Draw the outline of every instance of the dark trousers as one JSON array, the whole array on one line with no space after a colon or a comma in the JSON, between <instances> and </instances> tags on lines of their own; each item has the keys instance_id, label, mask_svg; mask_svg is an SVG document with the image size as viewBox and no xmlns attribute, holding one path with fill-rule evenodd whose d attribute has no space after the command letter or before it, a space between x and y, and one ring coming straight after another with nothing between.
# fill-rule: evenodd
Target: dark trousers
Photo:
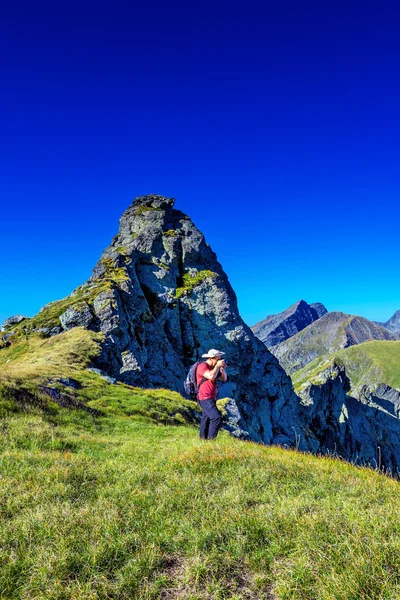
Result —
<instances>
[{"instance_id":1,"label":"dark trousers","mask_svg":"<svg viewBox=\"0 0 400 600\"><path fill-rule=\"evenodd\" d=\"M200 400L199 403L202 409L202 416L200 424L200 439L215 439L222 424L223 419L221 413L216 406L216 401L212 399Z\"/></svg>"}]
</instances>

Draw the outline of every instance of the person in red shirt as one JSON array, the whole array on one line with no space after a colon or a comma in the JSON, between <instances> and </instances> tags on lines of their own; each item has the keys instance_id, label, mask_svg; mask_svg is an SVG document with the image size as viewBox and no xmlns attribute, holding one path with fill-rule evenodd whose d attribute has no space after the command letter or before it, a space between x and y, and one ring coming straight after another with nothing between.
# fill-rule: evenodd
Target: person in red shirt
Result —
<instances>
[{"instance_id":1,"label":"person in red shirt","mask_svg":"<svg viewBox=\"0 0 400 600\"><path fill-rule=\"evenodd\" d=\"M200 364L197 368L196 373L196 379L198 390L198 400L202 409L202 416L200 424L200 439L215 439L222 424L222 415L216 406L217 388L217 380L227 381L226 364L222 357L225 353L212 348L207 354L203 354L201 358L208 358L205 362Z\"/></svg>"}]
</instances>

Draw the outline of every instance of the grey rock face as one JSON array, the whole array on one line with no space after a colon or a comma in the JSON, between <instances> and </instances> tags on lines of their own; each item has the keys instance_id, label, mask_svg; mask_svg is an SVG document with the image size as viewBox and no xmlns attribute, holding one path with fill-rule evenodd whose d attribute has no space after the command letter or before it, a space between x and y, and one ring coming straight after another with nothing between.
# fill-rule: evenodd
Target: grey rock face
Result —
<instances>
[{"instance_id":1,"label":"grey rock face","mask_svg":"<svg viewBox=\"0 0 400 600\"><path fill-rule=\"evenodd\" d=\"M304 301L300 300L284 311L276 315L271 315L251 328L254 334L268 347L274 346L286 340L305 328L307 326L315 321L328 311L321 303L308 304Z\"/></svg>"},{"instance_id":2,"label":"grey rock face","mask_svg":"<svg viewBox=\"0 0 400 600\"><path fill-rule=\"evenodd\" d=\"M111 377L104 371L100 369L96 368L88 368L88 371L92 372L98 375L103 379L109 383L112 384L117 384L117 379L113 377Z\"/></svg>"},{"instance_id":3,"label":"grey rock face","mask_svg":"<svg viewBox=\"0 0 400 600\"><path fill-rule=\"evenodd\" d=\"M321 317L328 312L325 306L321 303L314 303L310 304L311 309L315 310L318 316L318 318Z\"/></svg>"},{"instance_id":4,"label":"grey rock face","mask_svg":"<svg viewBox=\"0 0 400 600\"><path fill-rule=\"evenodd\" d=\"M60 321L62 326L64 330L68 330L74 327L82 326L87 328L93 319L93 316L88 305L82 302L82 305L78 307L69 307L60 317Z\"/></svg>"},{"instance_id":5,"label":"grey rock face","mask_svg":"<svg viewBox=\"0 0 400 600\"><path fill-rule=\"evenodd\" d=\"M400 391L384 383L378 383L374 385L366 385L362 387L360 392L356 397L362 402L369 405L377 407L391 415L400 418ZM357 392L356 388L353 389L353 395Z\"/></svg>"},{"instance_id":6,"label":"grey rock face","mask_svg":"<svg viewBox=\"0 0 400 600\"><path fill-rule=\"evenodd\" d=\"M241 429L239 424L242 419L238 406L233 398L229 398L229 401L224 405L223 420L223 428L230 432L234 437L242 439L246 439L249 433Z\"/></svg>"},{"instance_id":7,"label":"grey rock face","mask_svg":"<svg viewBox=\"0 0 400 600\"><path fill-rule=\"evenodd\" d=\"M101 290L90 305L69 308L60 318L64 329L81 325L104 333L105 339L96 366L121 381L143 387L165 387L183 393L183 384L188 368L212 346L222 350L232 365L228 370L228 381L221 386L220 397L234 397L242 415L241 425L251 439L262 442L293 445L295 441L293 429L301 430L297 415L299 404L290 380L276 359L254 335L239 315L236 296L215 254L189 217L174 207L174 199L152 195L137 198L121 217L119 231L96 265L89 281L74 292L77 298L83 290ZM307 449L305 437L302 444Z\"/></svg>"},{"instance_id":8,"label":"grey rock face","mask_svg":"<svg viewBox=\"0 0 400 600\"><path fill-rule=\"evenodd\" d=\"M355 464L381 468L384 467L394 475L400 468L400 420L397 416L399 412L399 392L384 385L377 385L374 391L365 389L363 397L355 398L348 395L350 384L344 368L334 364L324 374L325 381L317 385L310 384L300 392L302 408L302 418L309 440L313 442L313 451L324 454L334 453Z\"/></svg>"},{"instance_id":9,"label":"grey rock face","mask_svg":"<svg viewBox=\"0 0 400 600\"><path fill-rule=\"evenodd\" d=\"M7 343L9 339L16 335L16 332L12 331L11 332L4 334L6 335L1 336L1 340L5 343Z\"/></svg>"},{"instance_id":10,"label":"grey rock face","mask_svg":"<svg viewBox=\"0 0 400 600\"><path fill-rule=\"evenodd\" d=\"M308 326L300 332L271 349L287 373L292 373L302 368L316 358L336 351L371 339L380 340L393 340L397 337L383 327L366 319L338 312L328 312L316 321Z\"/></svg>"},{"instance_id":11,"label":"grey rock face","mask_svg":"<svg viewBox=\"0 0 400 600\"><path fill-rule=\"evenodd\" d=\"M13 325L17 324L26 319L27 318L21 315L15 315L17 316L12 316L6 319L3 324L1 328L2 332Z\"/></svg>"},{"instance_id":12,"label":"grey rock face","mask_svg":"<svg viewBox=\"0 0 400 600\"><path fill-rule=\"evenodd\" d=\"M62 327L60 326L56 326L52 328L51 328L48 335L51 336L57 335L62 332Z\"/></svg>"}]
</instances>

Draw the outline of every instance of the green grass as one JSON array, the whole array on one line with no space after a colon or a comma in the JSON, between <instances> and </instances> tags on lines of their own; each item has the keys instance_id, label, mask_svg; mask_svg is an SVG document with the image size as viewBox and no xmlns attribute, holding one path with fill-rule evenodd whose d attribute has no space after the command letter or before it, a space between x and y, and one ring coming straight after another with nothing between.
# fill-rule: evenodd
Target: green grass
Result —
<instances>
[{"instance_id":1,"label":"green grass","mask_svg":"<svg viewBox=\"0 0 400 600\"><path fill-rule=\"evenodd\" d=\"M3 388L3 401L10 402L9 396L21 390L34 394L41 405L55 407L48 397L41 392L42 385L49 386L49 379L71 378L79 384L79 389L75 389L51 382L50 386L88 406L106 414L131 416L141 420L158 423L184 424L194 422L194 411L197 407L196 403L182 398L178 393L168 390L147 390L120 383L110 384L98 375L86 369L98 355L103 334L92 332L81 327L72 329L59 335L44 340L37 336L33 336L28 344L22 341L0 351L0 393ZM2 401L0 397L0 415L2 411Z\"/></svg>"},{"instance_id":2,"label":"green grass","mask_svg":"<svg viewBox=\"0 0 400 600\"><path fill-rule=\"evenodd\" d=\"M338 459L237 440L222 430L215 441L200 441L194 413L197 405L168 390L146 390L121 384L112 385L86 369L100 352L102 335L78 327L47 340L34 335L0 351L0 596L2 600L181 600L391 600L400 597L400 483L369 468L355 466ZM83 410L61 408L39 390L46 383L88 406L102 411L103 416L94 416ZM80 386L76 391L48 379L71 376Z\"/></svg>"},{"instance_id":3,"label":"green grass","mask_svg":"<svg viewBox=\"0 0 400 600\"><path fill-rule=\"evenodd\" d=\"M344 366L353 388L357 388L365 384L384 383L394 388L400 389L400 341L371 340L338 351L332 354L319 357L291 376L296 390L300 390L309 381L319 384L321 373L334 361L338 364Z\"/></svg>"},{"instance_id":4,"label":"green grass","mask_svg":"<svg viewBox=\"0 0 400 600\"><path fill-rule=\"evenodd\" d=\"M0 597L5 600L14 598L64 600L182 598L186 600L279 598L284 599L369 600L398 598L400 594L400 520L399 483L370 470L326 457L317 457L290 450L238 441L221 431L215 442L199 441L197 427L161 426L121 416L97 418L60 408L58 414L34 413L10 415L2 421L0 461Z\"/></svg>"}]
</instances>

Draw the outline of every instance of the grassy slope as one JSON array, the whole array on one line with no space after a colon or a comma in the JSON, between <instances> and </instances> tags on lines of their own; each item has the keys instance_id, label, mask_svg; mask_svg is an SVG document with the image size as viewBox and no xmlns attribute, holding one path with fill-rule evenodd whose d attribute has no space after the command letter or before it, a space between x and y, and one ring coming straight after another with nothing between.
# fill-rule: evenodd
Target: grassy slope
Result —
<instances>
[{"instance_id":1,"label":"grassy slope","mask_svg":"<svg viewBox=\"0 0 400 600\"><path fill-rule=\"evenodd\" d=\"M135 599L181 598L188 599L243 599L255 598L355 600L400 597L400 518L399 483L370 470L325 457L316 457L302 453L235 440L223 431L215 442L200 442L195 426L161 426L122 416L97 418L60 408L58 413L11 415L2 422L0 513L0 597L5 598L83 600L102 598Z\"/></svg>"},{"instance_id":2,"label":"grassy slope","mask_svg":"<svg viewBox=\"0 0 400 600\"><path fill-rule=\"evenodd\" d=\"M181 598L185 600L308 599L350 600L400 598L400 520L399 483L366 468L356 467L338 460L235 440L222 430L214 443L198 440L198 426L171 424L189 422L192 404L173 392L110 385L84 368L98 351L99 335L78 328L48 340L32 336L28 345L22 340L0 352L0 409L3 417L0 423L0 598L7 599L95 600L100 599L140 600ZM7 396L8 390L22 388L38 393L39 385L56 376L72 377L83 386L74 393L80 400L107 412L105 417L95 417L83 411L63 409L45 399L40 408L20 405Z\"/></svg>"},{"instance_id":3,"label":"grassy slope","mask_svg":"<svg viewBox=\"0 0 400 600\"><path fill-rule=\"evenodd\" d=\"M365 384L384 383L400 390L400 341L384 341L372 340L340 350L330 355L325 355L316 359L311 363L291 376L295 387L297 391L309 381L318 382L320 375L333 360L344 365L353 387L357 388Z\"/></svg>"},{"instance_id":4,"label":"grassy slope","mask_svg":"<svg viewBox=\"0 0 400 600\"><path fill-rule=\"evenodd\" d=\"M49 378L70 377L79 384L80 388L76 390L56 383L51 386L85 404L108 414L133 415L152 422L177 423L188 423L193 421L192 412L196 404L181 397L178 393L167 390L145 390L120 383L113 385L108 384L98 375L85 369L99 353L102 334L89 331L79 327L50 338L44 339L37 335L31 335L28 344L24 338L20 338L8 347L0 350L0 391L3 395L3 407L6 398L8 410L13 407L18 410L15 402L8 399L10 390L24 389L38 396L39 404L55 409L56 405L40 392L40 387L48 384ZM0 401L0 417L2 413L2 405Z\"/></svg>"}]
</instances>

